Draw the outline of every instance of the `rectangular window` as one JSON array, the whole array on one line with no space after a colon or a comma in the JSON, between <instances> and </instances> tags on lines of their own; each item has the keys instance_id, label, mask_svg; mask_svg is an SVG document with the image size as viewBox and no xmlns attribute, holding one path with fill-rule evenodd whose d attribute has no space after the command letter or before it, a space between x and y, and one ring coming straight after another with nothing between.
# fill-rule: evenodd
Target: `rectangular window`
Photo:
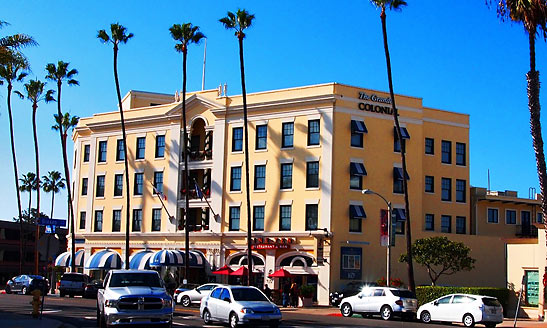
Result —
<instances>
[{"instance_id":1,"label":"rectangular window","mask_svg":"<svg viewBox=\"0 0 547 328\"><path fill-rule=\"evenodd\" d=\"M161 209L153 209L152 212L152 231L160 231L161 229Z\"/></svg>"},{"instance_id":2,"label":"rectangular window","mask_svg":"<svg viewBox=\"0 0 547 328\"><path fill-rule=\"evenodd\" d=\"M241 167L239 166L237 167L231 167L230 191L241 191Z\"/></svg>"},{"instance_id":3,"label":"rectangular window","mask_svg":"<svg viewBox=\"0 0 547 328\"><path fill-rule=\"evenodd\" d=\"M143 176L145 174L141 173L135 173L134 190L134 195L140 196L138 195L143 195L143 181L144 183Z\"/></svg>"},{"instance_id":4,"label":"rectangular window","mask_svg":"<svg viewBox=\"0 0 547 328\"><path fill-rule=\"evenodd\" d=\"M394 152L401 152L401 146L402 148L401 143L398 138L396 134L394 140ZM405 143L405 139L402 139L403 143Z\"/></svg>"},{"instance_id":5,"label":"rectangular window","mask_svg":"<svg viewBox=\"0 0 547 328\"><path fill-rule=\"evenodd\" d=\"M318 161L315 161L311 162L307 162L306 165L306 188L318 188L319 186L319 163Z\"/></svg>"},{"instance_id":6,"label":"rectangular window","mask_svg":"<svg viewBox=\"0 0 547 328\"><path fill-rule=\"evenodd\" d=\"M201 143L201 139L200 135L192 135L190 139L190 151L194 153L199 151Z\"/></svg>"},{"instance_id":7,"label":"rectangular window","mask_svg":"<svg viewBox=\"0 0 547 328\"><path fill-rule=\"evenodd\" d=\"M292 174L293 164L291 163L284 163L286 164L281 164L281 180L280 185L281 183L281 189L292 189Z\"/></svg>"},{"instance_id":8,"label":"rectangular window","mask_svg":"<svg viewBox=\"0 0 547 328\"><path fill-rule=\"evenodd\" d=\"M308 146L315 145L319 145L320 143L320 121L321 120L318 119L314 120L309 120L308 123Z\"/></svg>"},{"instance_id":9,"label":"rectangular window","mask_svg":"<svg viewBox=\"0 0 547 328\"><path fill-rule=\"evenodd\" d=\"M144 137L139 137L137 138L136 151L136 159L144 159L145 157L145 152L146 138Z\"/></svg>"},{"instance_id":10,"label":"rectangular window","mask_svg":"<svg viewBox=\"0 0 547 328\"><path fill-rule=\"evenodd\" d=\"M123 190L123 174L117 174L115 175L114 188L114 195L115 197L120 196L122 196Z\"/></svg>"},{"instance_id":11,"label":"rectangular window","mask_svg":"<svg viewBox=\"0 0 547 328\"><path fill-rule=\"evenodd\" d=\"M426 214L425 217L425 230L428 231L434 231L434 215L432 214Z\"/></svg>"},{"instance_id":12,"label":"rectangular window","mask_svg":"<svg viewBox=\"0 0 547 328\"><path fill-rule=\"evenodd\" d=\"M466 164L466 144L464 143L458 143L457 141L456 146L456 164L465 166Z\"/></svg>"},{"instance_id":13,"label":"rectangular window","mask_svg":"<svg viewBox=\"0 0 547 328\"><path fill-rule=\"evenodd\" d=\"M362 220L367 217L363 207L359 205L350 205L349 210L349 232L362 232Z\"/></svg>"},{"instance_id":14,"label":"rectangular window","mask_svg":"<svg viewBox=\"0 0 547 328\"><path fill-rule=\"evenodd\" d=\"M90 156L90 145L84 145L84 151L83 162L89 162Z\"/></svg>"},{"instance_id":15,"label":"rectangular window","mask_svg":"<svg viewBox=\"0 0 547 328\"><path fill-rule=\"evenodd\" d=\"M353 132L352 130L351 137L351 147L363 148L363 134L361 133Z\"/></svg>"},{"instance_id":16,"label":"rectangular window","mask_svg":"<svg viewBox=\"0 0 547 328\"><path fill-rule=\"evenodd\" d=\"M141 231L142 219L142 209L133 209L133 215L132 228L132 232L139 232Z\"/></svg>"},{"instance_id":17,"label":"rectangular window","mask_svg":"<svg viewBox=\"0 0 547 328\"><path fill-rule=\"evenodd\" d=\"M260 150L267 149L267 125L257 125L256 128L256 141L255 148L256 150Z\"/></svg>"},{"instance_id":18,"label":"rectangular window","mask_svg":"<svg viewBox=\"0 0 547 328\"><path fill-rule=\"evenodd\" d=\"M456 234L466 234L466 217L457 216L456 219Z\"/></svg>"},{"instance_id":19,"label":"rectangular window","mask_svg":"<svg viewBox=\"0 0 547 328\"><path fill-rule=\"evenodd\" d=\"M96 210L95 213L94 228L94 232L102 232L103 218L103 211L101 210Z\"/></svg>"},{"instance_id":20,"label":"rectangular window","mask_svg":"<svg viewBox=\"0 0 547 328\"><path fill-rule=\"evenodd\" d=\"M279 230L282 231L290 231L291 229L291 214L292 206L290 205L281 205L280 208L280 226Z\"/></svg>"},{"instance_id":21,"label":"rectangular window","mask_svg":"<svg viewBox=\"0 0 547 328\"><path fill-rule=\"evenodd\" d=\"M113 210L112 223L112 232L120 232L121 230L121 210Z\"/></svg>"},{"instance_id":22,"label":"rectangular window","mask_svg":"<svg viewBox=\"0 0 547 328\"><path fill-rule=\"evenodd\" d=\"M254 184L254 190L265 190L266 170L266 165L255 165Z\"/></svg>"},{"instance_id":23,"label":"rectangular window","mask_svg":"<svg viewBox=\"0 0 547 328\"><path fill-rule=\"evenodd\" d=\"M400 127L400 131L402 140L402 144L399 140L399 139L396 127L394 127L394 152L401 152L401 147L405 145L406 140L404 139L410 139L410 136L407 129L404 127Z\"/></svg>"},{"instance_id":24,"label":"rectangular window","mask_svg":"<svg viewBox=\"0 0 547 328\"><path fill-rule=\"evenodd\" d=\"M80 215L79 229L85 229L86 223L86 212L81 210Z\"/></svg>"},{"instance_id":25,"label":"rectangular window","mask_svg":"<svg viewBox=\"0 0 547 328\"><path fill-rule=\"evenodd\" d=\"M350 172L350 189L358 190L362 190L362 175L356 174Z\"/></svg>"},{"instance_id":26,"label":"rectangular window","mask_svg":"<svg viewBox=\"0 0 547 328\"><path fill-rule=\"evenodd\" d=\"M451 145L452 145L451 141L442 140L441 151L442 149L442 157L441 159L442 163L449 164L451 164Z\"/></svg>"},{"instance_id":27,"label":"rectangular window","mask_svg":"<svg viewBox=\"0 0 547 328\"><path fill-rule=\"evenodd\" d=\"M265 207L263 206L254 206L253 211L253 230L258 231L264 231L264 225Z\"/></svg>"},{"instance_id":28,"label":"rectangular window","mask_svg":"<svg viewBox=\"0 0 547 328\"><path fill-rule=\"evenodd\" d=\"M363 134L368 132L365 124L364 121L355 120L351 120L351 146L354 147L363 148Z\"/></svg>"},{"instance_id":29,"label":"rectangular window","mask_svg":"<svg viewBox=\"0 0 547 328\"><path fill-rule=\"evenodd\" d=\"M99 141L99 145L98 160L99 163L103 163L106 162L107 158L107 141Z\"/></svg>"},{"instance_id":30,"label":"rectangular window","mask_svg":"<svg viewBox=\"0 0 547 328\"><path fill-rule=\"evenodd\" d=\"M157 134L156 139L155 158L162 158L164 157L165 149L165 135L158 135Z\"/></svg>"},{"instance_id":31,"label":"rectangular window","mask_svg":"<svg viewBox=\"0 0 547 328\"><path fill-rule=\"evenodd\" d=\"M318 205L316 204L306 204L306 225L305 230L317 230L318 228Z\"/></svg>"},{"instance_id":32,"label":"rectangular window","mask_svg":"<svg viewBox=\"0 0 547 328\"><path fill-rule=\"evenodd\" d=\"M434 177L432 176L425 176L425 192L434 193Z\"/></svg>"},{"instance_id":33,"label":"rectangular window","mask_svg":"<svg viewBox=\"0 0 547 328\"><path fill-rule=\"evenodd\" d=\"M119 139L117 140L116 155L116 161L124 161L125 159L125 154L123 145L124 145L123 139Z\"/></svg>"},{"instance_id":34,"label":"rectangular window","mask_svg":"<svg viewBox=\"0 0 547 328\"><path fill-rule=\"evenodd\" d=\"M442 215L441 218L441 232L446 233L451 233L451 216L446 215Z\"/></svg>"},{"instance_id":35,"label":"rectangular window","mask_svg":"<svg viewBox=\"0 0 547 328\"><path fill-rule=\"evenodd\" d=\"M517 224L517 211L513 210L506 210L505 213L505 224Z\"/></svg>"},{"instance_id":36,"label":"rectangular window","mask_svg":"<svg viewBox=\"0 0 547 328\"><path fill-rule=\"evenodd\" d=\"M402 235L406 234L405 233L405 227L406 221L396 221L395 234Z\"/></svg>"},{"instance_id":37,"label":"rectangular window","mask_svg":"<svg viewBox=\"0 0 547 328\"><path fill-rule=\"evenodd\" d=\"M400 194L404 192L403 179L403 170L402 168L394 167L393 170L393 193L398 193ZM407 172L405 172L404 175L407 180L411 179L410 178Z\"/></svg>"},{"instance_id":38,"label":"rectangular window","mask_svg":"<svg viewBox=\"0 0 547 328\"><path fill-rule=\"evenodd\" d=\"M230 207L229 226L229 230L232 231L239 231L240 227L240 207Z\"/></svg>"},{"instance_id":39,"label":"rectangular window","mask_svg":"<svg viewBox=\"0 0 547 328\"><path fill-rule=\"evenodd\" d=\"M84 196L88 194L88 178L82 178L81 195Z\"/></svg>"},{"instance_id":40,"label":"rectangular window","mask_svg":"<svg viewBox=\"0 0 547 328\"><path fill-rule=\"evenodd\" d=\"M154 186L155 188L154 193L158 193L163 194L163 171L159 171L161 172L154 172L154 182L153 180Z\"/></svg>"},{"instance_id":41,"label":"rectangular window","mask_svg":"<svg viewBox=\"0 0 547 328\"><path fill-rule=\"evenodd\" d=\"M497 223L499 222L498 213L498 209L496 208L488 208L488 223Z\"/></svg>"},{"instance_id":42,"label":"rectangular window","mask_svg":"<svg viewBox=\"0 0 547 328\"><path fill-rule=\"evenodd\" d=\"M294 146L293 140L294 134L294 123L292 122L282 123L282 148L289 148Z\"/></svg>"},{"instance_id":43,"label":"rectangular window","mask_svg":"<svg viewBox=\"0 0 547 328\"><path fill-rule=\"evenodd\" d=\"M105 176L103 175L99 175L101 176L97 176L96 196L97 197L104 197L105 191Z\"/></svg>"},{"instance_id":44,"label":"rectangular window","mask_svg":"<svg viewBox=\"0 0 547 328\"><path fill-rule=\"evenodd\" d=\"M232 129L233 136L232 134L232 152L241 151L243 150L243 127L236 127Z\"/></svg>"},{"instance_id":45,"label":"rectangular window","mask_svg":"<svg viewBox=\"0 0 547 328\"><path fill-rule=\"evenodd\" d=\"M425 154L433 155L434 153L434 139L430 138L425 138Z\"/></svg>"},{"instance_id":46,"label":"rectangular window","mask_svg":"<svg viewBox=\"0 0 547 328\"><path fill-rule=\"evenodd\" d=\"M442 190L441 200L446 201L451 201L451 181L453 181L449 178L442 178L441 184Z\"/></svg>"},{"instance_id":47,"label":"rectangular window","mask_svg":"<svg viewBox=\"0 0 547 328\"><path fill-rule=\"evenodd\" d=\"M457 179L456 182L456 202L465 203L466 201L466 180L461 180Z\"/></svg>"},{"instance_id":48,"label":"rectangular window","mask_svg":"<svg viewBox=\"0 0 547 328\"><path fill-rule=\"evenodd\" d=\"M542 224L543 224L543 217L542 213L537 213L536 218L536 222Z\"/></svg>"}]
</instances>

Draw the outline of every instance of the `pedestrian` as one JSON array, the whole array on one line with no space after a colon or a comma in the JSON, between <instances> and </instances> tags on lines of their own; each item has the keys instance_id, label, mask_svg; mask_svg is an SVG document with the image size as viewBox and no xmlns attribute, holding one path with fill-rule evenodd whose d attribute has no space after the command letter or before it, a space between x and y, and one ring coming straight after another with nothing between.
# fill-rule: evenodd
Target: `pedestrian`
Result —
<instances>
[{"instance_id":1,"label":"pedestrian","mask_svg":"<svg viewBox=\"0 0 547 328\"><path fill-rule=\"evenodd\" d=\"M289 282L285 282L282 288L282 299L283 307L287 307L289 304L289 299L290 287Z\"/></svg>"},{"instance_id":2,"label":"pedestrian","mask_svg":"<svg viewBox=\"0 0 547 328\"><path fill-rule=\"evenodd\" d=\"M299 288L296 282L294 282L290 288L290 294L291 306L296 308L298 306Z\"/></svg>"},{"instance_id":3,"label":"pedestrian","mask_svg":"<svg viewBox=\"0 0 547 328\"><path fill-rule=\"evenodd\" d=\"M272 291L269 287L267 283L264 288L264 293L270 301L272 300L271 295L272 297Z\"/></svg>"}]
</instances>

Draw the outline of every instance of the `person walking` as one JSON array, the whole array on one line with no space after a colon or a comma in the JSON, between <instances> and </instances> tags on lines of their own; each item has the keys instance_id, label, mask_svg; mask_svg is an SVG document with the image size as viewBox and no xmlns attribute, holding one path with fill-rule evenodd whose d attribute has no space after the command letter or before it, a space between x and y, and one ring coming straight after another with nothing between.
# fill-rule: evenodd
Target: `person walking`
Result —
<instances>
[{"instance_id":1,"label":"person walking","mask_svg":"<svg viewBox=\"0 0 547 328\"><path fill-rule=\"evenodd\" d=\"M295 281L290 288L290 292L291 306L296 308L298 306L299 288L297 283Z\"/></svg>"},{"instance_id":2,"label":"person walking","mask_svg":"<svg viewBox=\"0 0 547 328\"><path fill-rule=\"evenodd\" d=\"M290 305L289 303L290 301L289 295L290 293L290 287L289 282L285 282L282 288L282 299L283 307L286 307Z\"/></svg>"},{"instance_id":3,"label":"person walking","mask_svg":"<svg viewBox=\"0 0 547 328\"><path fill-rule=\"evenodd\" d=\"M269 300L271 301L272 299L272 291L269 287L267 283L264 288L264 293Z\"/></svg>"}]
</instances>

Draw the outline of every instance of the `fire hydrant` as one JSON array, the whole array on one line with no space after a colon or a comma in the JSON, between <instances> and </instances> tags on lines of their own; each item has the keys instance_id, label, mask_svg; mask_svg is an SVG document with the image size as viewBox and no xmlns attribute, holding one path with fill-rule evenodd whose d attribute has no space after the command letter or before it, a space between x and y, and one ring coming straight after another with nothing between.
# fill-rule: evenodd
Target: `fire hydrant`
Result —
<instances>
[{"instance_id":1,"label":"fire hydrant","mask_svg":"<svg viewBox=\"0 0 547 328\"><path fill-rule=\"evenodd\" d=\"M41 292L39 289L35 289L31 294L32 294L32 301L29 303L32 304L33 311L32 312L32 317L34 318L38 318L39 316L39 312L41 304Z\"/></svg>"}]
</instances>

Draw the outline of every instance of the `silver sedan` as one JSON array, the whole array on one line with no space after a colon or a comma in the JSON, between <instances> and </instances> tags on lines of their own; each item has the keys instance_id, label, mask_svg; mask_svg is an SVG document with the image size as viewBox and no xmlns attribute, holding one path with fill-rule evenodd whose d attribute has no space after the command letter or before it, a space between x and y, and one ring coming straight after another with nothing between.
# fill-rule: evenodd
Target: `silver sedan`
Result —
<instances>
[{"instance_id":1,"label":"silver sedan","mask_svg":"<svg viewBox=\"0 0 547 328\"><path fill-rule=\"evenodd\" d=\"M212 284L205 284L195 288L181 292L176 297L177 304L181 304L185 307L189 307L193 304L200 303L203 297L207 296L215 287L219 286L219 284L210 283Z\"/></svg>"}]
</instances>

